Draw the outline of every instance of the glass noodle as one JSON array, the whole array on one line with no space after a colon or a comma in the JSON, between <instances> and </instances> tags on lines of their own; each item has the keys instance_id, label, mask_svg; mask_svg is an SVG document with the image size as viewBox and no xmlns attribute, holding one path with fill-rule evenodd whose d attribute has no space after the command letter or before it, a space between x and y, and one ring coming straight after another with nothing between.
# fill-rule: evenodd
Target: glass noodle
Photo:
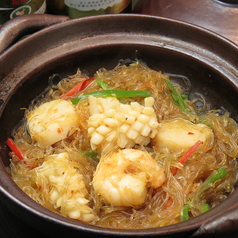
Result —
<instances>
[{"instance_id":1,"label":"glass noodle","mask_svg":"<svg viewBox=\"0 0 238 238\"><path fill-rule=\"evenodd\" d=\"M24 160L19 160L15 153L11 152L10 174L19 187L33 199L45 207L68 218L67 206L63 209L56 206L49 195L52 188L46 181L38 181L37 177L40 172L39 168L48 156L62 153L66 153L69 157L67 166L76 170L71 174L78 173L82 176L77 178L75 183L79 183L80 177L86 186L82 189L95 218L88 223L98 226L125 229L139 229L165 226L180 222L182 218L183 209L186 204L188 218L192 218L204 212L203 207L205 206L211 209L224 201L233 190L237 179L238 130L236 121L229 117L229 113L219 110L208 110L210 106L205 101L203 96L199 94L200 105L194 98L191 102L185 94L187 89L170 80L169 76L153 70L139 62L134 62L128 65L120 64L113 70L99 69L93 77L101 80L113 90L148 90L154 99L154 108L158 123L178 119L182 119L190 122L195 125L203 124L210 128L214 136L213 144L203 144L204 147L209 147L207 151L195 150L182 165L178 160L188 151L184 149L172 150L165 147L160 147L151 142L146 145L133 145L133 149L144 151L153 158L163 171L165 179L161 186L154 188L148 184L146 198L142 204L130 206L117 206L103 202L105 201L94 189L92 185L93 178L99 162L109 157L120 149L115 145L105 147L98 150L92 150L88 130L88 121L90 117L89 98L85 97L74 105L79 116L78 126L74 132L67 137L51 145L43 146L38 144L29 134L29 127L26 117L13 136L14 142L22 153ZM42 97L34 102L25 113L27 114L44 103L57 99L67 92L86 77L79 69L76 74L62 79L58 84L51 84ZM62 99L68 100L84 94L103 90L96 80L92 80L86 87L72 96ZM227 173L224 177L218 179L214 182L207 183L204 188L204 183L209 176L223 167ZM127 104L134 102L144 105L144 97L138 96L134 97L122 97L118 99L120 103ZM172 94L172 90L168 83L170 83L182 99L186 107L180 108ZM60 196L64 197L72 192L68 190L69 186L65 182L60 191ZM52 174L56 173L52 167Z\"/></svg>"}]
</instances>

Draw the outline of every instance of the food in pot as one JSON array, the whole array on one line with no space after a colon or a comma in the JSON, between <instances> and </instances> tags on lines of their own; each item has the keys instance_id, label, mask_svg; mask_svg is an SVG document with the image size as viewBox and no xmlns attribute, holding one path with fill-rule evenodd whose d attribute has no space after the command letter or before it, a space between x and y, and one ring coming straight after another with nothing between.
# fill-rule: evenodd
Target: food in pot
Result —
<instances>
[{"instance_id":1,"label":"food in pot","mask_svg":"<svg viewBox=\"0 0 238 238\"><path fill-rule=\"evenodd\" d=\"M13 179L19 187L33 199L45 207L68 218L103 227L126 229L139 229L166 226L195 217L213 208L225 200L234 189L237 178L238 133L237 124L225 109L210 110L204 98L189 100L186 94L187 89L182 87L167 75L151 69L141 62L136 61L128 64L121 63L112 70L100 69L91 78L83 74L80 70L74 75L62 79L56 84L51 83L45 93L36 99L25 112L25 117L19 127L14 130L13 139L9 138L6 142L11 149L11 162L9 170Z\"/></svg>"},{"instance_id":2,"label":"food in pot","mask_svg":"<svg viewBox=\"0 0 238 238\"><path fill-rule=\"evenodd\" d=\"M142 205L146 199L147 193L147 187L158 188L164 183L165 179L164 171L154 158L147 153L147 152L136 149L123 149L113 153L109 156L101 157L96 171L92 182L95 193L103 197L105 204L116 206L123 206L132 207L138 205Z\"/></svg>"},{"instance_id":3,"label":"food in pot","mask_svg":"<svg viewBox=\"0 0 238 238\"><path fill-rule=\"evenodd\" d=\"M28 124L28 129L32 139L38 143L43 146L51 145L58 141L66 138L75 132L79 124L79 116L80 116L72 104L68 101L62 99L58 99L42 104L37 108L26 115Z\"/></svg>"}]
</instances>

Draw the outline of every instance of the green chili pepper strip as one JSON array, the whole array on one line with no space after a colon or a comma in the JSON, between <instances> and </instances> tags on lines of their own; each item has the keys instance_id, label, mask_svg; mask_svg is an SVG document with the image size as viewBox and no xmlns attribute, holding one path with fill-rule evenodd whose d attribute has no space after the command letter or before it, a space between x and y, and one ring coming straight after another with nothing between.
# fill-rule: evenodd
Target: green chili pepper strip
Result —
<instances>
[{"instance_id":1,"label":"green chili pepper strip","mask_svg":"<svg viewBox=\"0 0 238 238\"><path fill-rule=\"evenodd\" d=\"M189 211L190 209L189 204L185 204L182 211L181 216L181 221L185 221L189 219Z\"/></svg>"},{"instance_id":2,"label":"green chili pepper strip","mask_svg":"<svg viewBox=\"0 0 238 238\"><path fill-rule=\"evenodd\" d=\"M94 151L83 151L79 150L80 152L83 156L92 158L94 160L98 160L97 157L98 157L98 153Z\"/></svg>"},{"instance_id":3,"label":"green chili pepper strip","mask_svg":"<svg viewBox=\"0 0 238 238\"><path fill-rule=\"evenodd\" d=\"M220 168L216 171L213 172L201 185L198 191L199 192L203 193L205 190L209 188L212 184L218 180L223 178L228 175L228 174L225 168L223 167Z\"/></svg>"},{"instance_id":4,"label":"green chili pepper strip","mask_svg":"<svg viewBox=\"0 0 238 238\"><path fill-rule=\"evenodd\" d=\"M217 181L223 178L228 175L228 173L224 167L222 167L212 173L201 185L197 191L196 191L194 196L196 197L200 197L204 192L206 190L211 186ZM210 209L209 205L204 203L202 204L201 204L200 208L199 208L201 212L204 212Z\"/></svg>"},{"instance_id":5,"label":"green chili pepper strip","mask_svg":"<svg viewBox=\"0 0 238 238\"><path fill-rule=\"evenodd\" d=\"M207 204L203 204L201 208L201 212L205 212L209 210L210 210L210 208L209 204L205 203Z\"/></svg>"},{"instance_id":6,"label":"green chili pepper strip","mask_svg":"<svg viewBox=\"0 0 238 238\"><path fill-rule=\"evenodd\" d=\"M91 96L98 97L112 97L114 96L118 98L127 97L138 97L136 96L145 97L149 97L150 95L150 91L146 90L101 90L103 91L98 91L85 94L81 95L76 98L75 98L70 101L74 104L78 103L81 99L85 98L91 95Z\"/></svg>"},{"instance_id":7,"label":"green chili pepper strip","mask_svg":"<svg viewBox=\"0 0 238 238\"><path fill-rule=\"evenodd\" d=\"M184 94L181 94L181 96L183 100L187 100L188 99L188 95Z\"/></svg>"},{"instance_id":8,"label":"green chili pepper strip","mask_svg":"<svg viewBox=\"0 0 238 238\"><path fill-rule=\"evenodd\" d=\"M111 88L110 85L105 82L100 78L97 78L96 81L99 86L103 89L106 90Z\"/></svg>"},{"instance_id":9,"label":"green chili pepper strip","mask_svg":"<svg viewBox=\"0 0 238 238\"><path fill-rule=\"evenodd\" d=\"M226 176L228 175L228 173L224 167L221 167L221 168L217 170L217 171L213 173L206 179L204 183L208 184L213 183L220 179L221 179Z\"/></svg>"},{"instance_id":10,"label":"green chili pepper strip","mask_svg":"<svg viewBox=\"0 0 238 238\"><path fill-rule=\"evenodd\" d=\"M182 95L178 93L170 81L165 78L164 77L165 82L170 90L172 91L171 94L172 97L174 101L178 104L181 109L186 109L187 107L183 100L182 96L180 96Z\"/></svg>"}]
</instances>

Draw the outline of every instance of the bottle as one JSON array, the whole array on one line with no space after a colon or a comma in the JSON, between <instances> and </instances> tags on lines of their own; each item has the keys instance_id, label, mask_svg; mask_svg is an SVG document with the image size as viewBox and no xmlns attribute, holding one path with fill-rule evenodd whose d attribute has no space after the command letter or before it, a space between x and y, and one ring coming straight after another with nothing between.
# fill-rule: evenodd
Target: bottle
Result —
<instances>
[{"instance_id":1,"label":"bottle","mask_svg":"<svg viewBox=\"0 0 238 238\"><path fill-rule=\"evenodd\" d=\"M15 17L23 15L30 14L45 13L46 9L46 0L1 0L0 3L0 25L9 20Z\"/></svg>"},{"instance_id":2,"label":"bottle","mask_svg":"<svg viewBox=\"0 0 238 238\"><path fill-rule=\"evenodd\" d=\"M131 12L131 0L93 0L95 1L87 0L47 0L47 8L48 13L50 13L60 15L66 15L70 17L71 18L76 18L93 15L108 14L113 14L125 12Z\"/></svg>"}]
</instances>

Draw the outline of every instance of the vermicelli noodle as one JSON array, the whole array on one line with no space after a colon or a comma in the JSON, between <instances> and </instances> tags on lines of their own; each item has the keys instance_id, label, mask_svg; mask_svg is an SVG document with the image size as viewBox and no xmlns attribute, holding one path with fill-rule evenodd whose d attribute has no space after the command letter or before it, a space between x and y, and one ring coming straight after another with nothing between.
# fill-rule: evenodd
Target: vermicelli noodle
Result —
<instances>
[{"instance_id":1,"label":"vermicelli noodle","mask_svg":"<svg viewBox=\"0 0 238 238\"><path fill-rule=\"evenodd\" d=\"M223 202L233 190L237 181L238 128L236 123L225 110L210 110L209 102L206 102L204 95L194 94L190 102L187 92L188 90L171 80L174 77L155 71L140 62L134 62L128 65L120 64L112 70L100 69L95 74L91 82L73 95L61 97L79 83L90 78L82 74L79 69L75 75L64 78L57 84L51 83L42 96L38 98L26 110L24 120L14 133L13 138L24 159L19 159L14 150L10 154L11 156L10 173L16 183L31 198L52 211L60 214L66 217L102 227L120 228L120 229L138 229L167 226L187 219L183 217L186 205L188 207L188 218L195 217ZM57 124L68 123L72 126L67 133L67 137L56 141L52 144L46 142L45 144L38 137L42 136L39 131L34 138L33 133L41 123L45 126L44 118L37 123L34 120L45 114L49 118L51 113L62 113L64 119L57 118ZM115 95L96 97L93 92L106 91L108 93L111 90L129 90L150 93L150 96L115 97ZM185 129L182 123L194 125L185 134L193 138L197 132L203 141L196 145L195 143L190 145L190 140L185 141L181 148L173 145L183 140L182 136ZM71 113L75 113L77 126L74 125L70 117L64 114L64 108L58 109L53 108L52 104L46 104L51 102L59 103L65 101L70 102ZM90 93L90 96L83 98L76 103L71 103L71 99ZM196 147L183 162L180 160L194 144ZM48 111L40 111L43 104L50 105ZM127 127L132 130L130 136L128 131L123 135L123 129ZM223 174L222 177L215 179L208 176L217 176L217 172ZM106 89L95 80L99 79L105 84ZM168 127L181 123L178 127L170 130ZM139 130L133 123L143 126L144 129ZM179 100L183 100L184 109L179 106ZM145 118L146 128L139 118ZM135 183L139 190L130 187ZM111 189L110 192L105 192L104 189ZM110 198L106 193L113 194ZM113 127L111 123L114 122L116 126ZM58 133L63 132L58 128ZM190 82L186 84L191 87ZM136 193L131 196L129 193ZM139 108L137 113L135 108ZM36 113L38 108L39 115ZM139 157L133 157L132 154ZM126 143L120 144L123 141Z\"/></svg>"}]
</instances>

